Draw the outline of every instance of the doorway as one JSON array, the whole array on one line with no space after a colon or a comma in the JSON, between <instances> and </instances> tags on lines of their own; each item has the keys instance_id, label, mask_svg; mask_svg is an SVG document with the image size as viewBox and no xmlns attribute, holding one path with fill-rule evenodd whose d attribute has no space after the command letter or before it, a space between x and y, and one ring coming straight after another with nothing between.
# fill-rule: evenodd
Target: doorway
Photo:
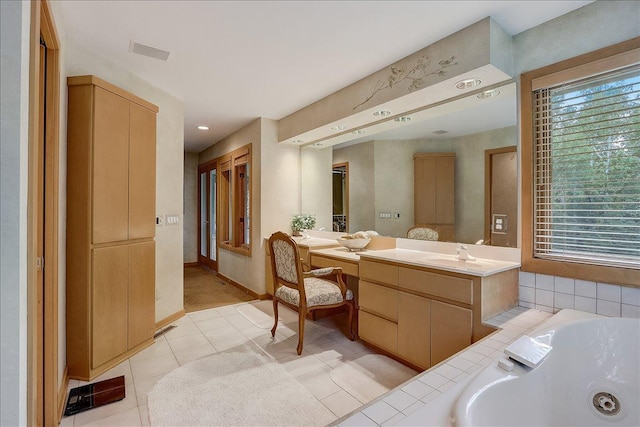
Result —
<instances>
[{"instance_id":1,"label":"doorway","mask_svg":"<svg viewBox=\"0 0 640 427\"><path fill-rule=\"evenodd\" d=\"M59 173L59 117L60 95L59 56L60 46L48 2L32 2L31 11L30 91L29 132L28 221L28 308L27 312L28 324L28 396L27 419L29 425L57 425L60 419L66 390L65 376L59 387L58 346L58 247Z\"/></svg>"},{"instance_id":2,"label":"doorway","mask_svg":"<svg viewBox=\"0 0 640 427\"><path fill-rule=\"evenodd\" d=\"M332 219L334 232L348 232L349 210L349 169L348 162L338 163L333 165L332 174L332 188L333 210L333 215Z\"/></svg>"},{"instance_id":3,"label":"doorway","mask_svg":"<svg viewBox=\"0 0 640 427\"><path fill-rule=\"evenodd\" d=\"M215 161L199 165L198 173L198 262L216 271L218 270L217 265L217 229L216 225L217 199L217 166Z\"/></svg>"},{"instance_id":4,"label":"doorway","mask_svg":"<svg viewBox=\"0 0 640 427\"><path fill-rule=\"evenodd\" d=\"M516 146L485 150L485 227L484 240L486 245L509 247L517 247L517 194L518 188L517 173L517 157Z\"/></svg>"}]
</instances>

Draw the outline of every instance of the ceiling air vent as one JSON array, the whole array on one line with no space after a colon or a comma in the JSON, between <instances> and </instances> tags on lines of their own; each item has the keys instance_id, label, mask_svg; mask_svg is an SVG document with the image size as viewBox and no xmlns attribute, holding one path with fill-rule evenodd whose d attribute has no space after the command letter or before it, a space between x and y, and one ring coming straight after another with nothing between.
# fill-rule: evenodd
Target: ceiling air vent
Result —
<instances>
[{"instance_id":1,"label":"ceiling air vent","mask_svg":"<svg viewBox=\"0 0 640 427\"><path fill-rule=\"evenodd\" d=\"M167 61L170 54L170 52L165 50L160 49L150 46L138 43L131 40L130 45L129 51L134 53L153 58L165 61Z\"/></svg>"}]
</instances>

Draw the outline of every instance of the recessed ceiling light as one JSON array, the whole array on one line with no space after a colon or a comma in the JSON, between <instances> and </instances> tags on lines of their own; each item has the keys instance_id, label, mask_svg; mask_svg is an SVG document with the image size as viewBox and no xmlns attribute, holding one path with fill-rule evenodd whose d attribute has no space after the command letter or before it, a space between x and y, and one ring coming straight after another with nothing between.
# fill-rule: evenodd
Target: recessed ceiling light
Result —
<instances>
[{"instance_id":1,"label":"recessed ceiling light","mask_svg":"<svg viewBox=\"0 0 640 427\"><path fill-rule=\"evenodd\" d=\"M294 139L296 140L290 141L294 144L299 144L304 142L305 141L298 139Z\"/></svg>"},{"instance_id":2,"label":"recessed ceiling light","mask_svg":"<svg viewBox=\"0 0 640 427\"><path fill-rule=\"evenodd\" d=\"M465 79L457 82L455 86L457 89L461 89L462 90L476 87L482 84L481 80L477 78L471 78L469 79Z\"/></svg>"},{"instance_id":3,"label":"recessed ceiling light","mask_svg":"<svg viewBox=\"0 0 640 427\"><path fill-rule=\"evenodd\" d=\"M373 112L375 113L372 114L377 117L387 117L391 115L392 113L391 111L387 110L381 110Z\"/></svg>"},{"instance_id":4,"label":"recessed ceiling light","mask_svg":"<svg viewBox=\"0 0 640 427\"><path fill-rule=\"evenodd\" d=\"M340 131L345 129L345 126L341 125L335 125L337 126L332 126L330 129L334 131Z\"/></svg>"},{"instance_id":5,"label":"recessed ceiling light","mask_svg":"<svg viewBox=\"0 0 640 427\"><path fill-rule=\"evenodd\" d=\"M482 99L486 99L496 97L502 93L497 89L492 89L494 90L490 90L482 92L478 94L477 93L477 98Z\"/></svg>"},{"instance_id":6,"label":"recessed ceiling light","mask_svg":"<svg viewBox=\"0 0 640 427\"><path fill-rule=\"evenodd\" d=\"M319 148L317 147L323 147L323 144L319 142L317 142L313 144L313 147Z\"/></svg>"},{"instance_id":7,"label":"recessed ceiling light","mask_svg":"<svg viewBox=\"0 0 640 427\"><path fill-rule=\"evenodd\" d=\"M440 135L445 134L449 132L445 130L437 130L432 132L435 133L433 134Z\"/></svg>"},{"instance_id":8,"label":"recessed ceiling light","mask_svg":"<svg viewBox=\"0 0 640 427\"><path fill-rule=\"evenodd\" d=\"M409 122L411 119L411 117L407 116L402 116L394 118L394 121L399 122Z\"/></svg>"},{"instance_id":9,"label":"recessed ceiling light","mask_svg":"<svg viewBox=\"0 0 640 427\"><path fill-rule=\"evenodd\" d=\"M351 132L351 134L358 135L364 134L367 133L363 130L355 130Z\"/></svg>"},{"instance_id":10,"label":"recessed ceiling light","mask_svg":"<svg viewBox=\"0 0 640 427\"><path fill-rule=\"evenodd\" d=\"M200 125L196 127L198 128L196 129L203 130L209 130L209 127L208 126Z\"/></svg>"}]
</instances>

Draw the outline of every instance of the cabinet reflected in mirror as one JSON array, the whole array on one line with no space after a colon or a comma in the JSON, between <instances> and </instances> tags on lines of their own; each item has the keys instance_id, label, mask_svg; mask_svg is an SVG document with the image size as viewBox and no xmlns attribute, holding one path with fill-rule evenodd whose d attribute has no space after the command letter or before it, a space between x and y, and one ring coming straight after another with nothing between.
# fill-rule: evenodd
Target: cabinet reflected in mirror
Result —
<instances>
[{"instance_id":1,"label":"cabinet reflected in mirror","mask_svg":"<svg viewBox=\"0 0 640 427\"><path fill-rule=\"evenodd\" d=\"M332 174L332 164L349 163L348 227L346 231L351 233L361 230L375 230L384 236L405 237L408 230L416 225L414 202L414 155L421 153L455 153L454 203L455 215L453 236L445 236L440 240L470 243L486 240L485 231L485 151L517 145L516 106L515 84L511 83L500 88L501 95L491 100L481 99L474 94L474 102L465 99L464 108L450 107L446 104L436 106L439 112L429 119L416 123L406 122L401 127L374 135L367 135L346 143L325 148L303 147L302 152L302 212L316 214L318 228L333 229L332 204L333 187L322 176ZM501 200L510 204L509 220L514 227L517 215L517 196L503 195ZM517 167L509 181L517 186ZM517 246L516 241L502 242L496 240L500 245Z\"/></svg>"}]
</instances>

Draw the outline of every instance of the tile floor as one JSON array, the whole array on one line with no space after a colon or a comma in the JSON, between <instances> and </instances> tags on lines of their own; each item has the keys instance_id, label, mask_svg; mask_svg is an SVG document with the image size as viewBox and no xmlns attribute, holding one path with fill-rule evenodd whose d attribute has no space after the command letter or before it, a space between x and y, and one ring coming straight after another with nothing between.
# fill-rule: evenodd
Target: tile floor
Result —
<instances>
[{"instance_id":1,"label":"tile floor","mask_svg":"<svg viewBox=\"0 0 640 427\"><path fill-rule=\"evenodd\" d=\"M332 370L348 362L373 352L358 341L349 341L335 324L341 320L339 315L314 322L306 321L305 328L304 350L302 356L297 356L295 350L297 343L297 313L279 305L280 320L275 339L269 334L272 323L272 301L256 301L189 313L174 323L177 327L156 339L153 345L115 367L93 382L124 374L127 396L124 400L62 419L61 426L150 426L147 402L147 393L152 390L156 382L166 374L186 363L211 354L228 351L256 351L264 353L281 363L290 373L339 419L366 403L357 399L335 383L330 376ZM253 304L251 316L244 315L237 309L246 304ZM70 380L69 389L86 383L80 381ZM389 363L397 364L389 358Z\"/></svg>"}]
</instances>

